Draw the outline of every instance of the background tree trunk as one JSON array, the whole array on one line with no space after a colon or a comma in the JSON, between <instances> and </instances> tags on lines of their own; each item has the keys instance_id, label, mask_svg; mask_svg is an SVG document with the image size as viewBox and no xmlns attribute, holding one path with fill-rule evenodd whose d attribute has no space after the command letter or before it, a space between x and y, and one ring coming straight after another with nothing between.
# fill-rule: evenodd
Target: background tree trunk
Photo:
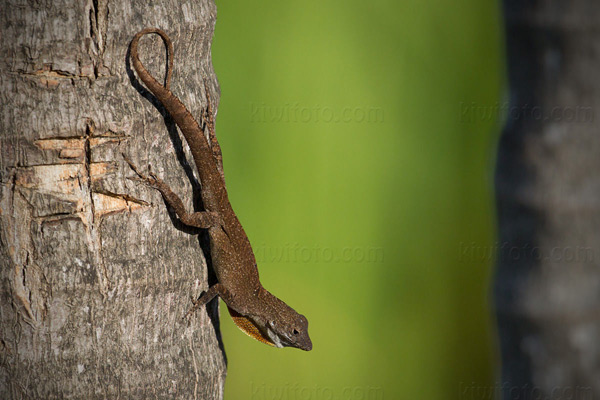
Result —
<instances>
[{"instance_id":1,"label":"background tree trunk","mask_svg":"<svg viewBox=\"0 0 600 400\"><path fill-rule=\"evenodd\" d=\"M511 101L507 123L500 142L496 180L500 235L499 258L495 289L502 356L502 390L504 399L590 399L600 397L600 313L600 255L597 250L600 239L600 122L597 113L600 103L600 2L593 0L556 1L552 0L527 1L504 0Z\"/></svg>"},{"instance_id":2,"label":"background tree trunk","mask_svg":"<svg viewBox=\"0 0 600 400\"><path fill-rule=\"evenodd\" d=\"M222 399L226 365L218 332L217 301L211 307L211 318L201 309L188 324L181 319L191 303L189 299L207 288L207 270L199 238L172 220L159 194L137 181L120 153L125 153L143 169L149 163L186 200L190 208L198 185L176 128L150 94L141 87L130 68L126 57L133 34L146 27L161 27L171 36L175 47L175 65L172 89L197 117L206 105L202 76L208 76L213 102L217 100L217 85L211 65L210 46L217 12L213 0L191 1L48 1L16 0L3 3L0 18L0 190L0 398L173 398ZM143 61L159 80L164 76L165 48L157 36L143 37L139 50Z\"/></svg>"}]
</instances>

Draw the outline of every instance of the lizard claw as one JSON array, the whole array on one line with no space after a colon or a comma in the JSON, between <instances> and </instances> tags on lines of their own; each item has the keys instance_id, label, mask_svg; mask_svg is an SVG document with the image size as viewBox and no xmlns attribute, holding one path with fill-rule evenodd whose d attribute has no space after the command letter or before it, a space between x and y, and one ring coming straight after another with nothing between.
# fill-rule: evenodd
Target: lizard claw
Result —
<instances>
[{"instance_id":1,"label":"lizard claw","mask_svg":"<svg viewBox=\"0 0 600 400\"><path fill-rule=\"evenodd\" d=\"M190 308L186 313L182 319L191 318L192 314L200 307L200 301L199 303L200 298L205 294L204 290L196 300L195 301L193 296L190 296L190 299L193 305Z\"/></svg>"},{"instance_id":2,"label":"lizard claw","mask_svg":"<svg viewBox=\"0 0 600 400\"><path fill-rule=\"evenodd\" d=\"M128 164L133 171L142 179L147 180L147 178L133 162L124 154L122 154L122 155L124 159Z\"/></svg>"},{"instance_id":3,"label":"lizard claw","mask_svg":"<svg viewBox=\"0 0 600 400\"><path fill-rule=\"evenodd\" d=\"M154 174L154 173L150 171L150 173L149 171L150 177L147 179L152 186L156 186L156 184L161 182L160 178Z\"/></svg>"},{"instance_id":4,"label":"lizard claw","mask_svg":"<svg viewBox=\"0 0 600 400\"><path fill-rule=\"evenodd\" d=\"M150 164L148 166L148 171L149 175L150 176L145 178L148 183L153 187L159 190L158 186L164 183L162 181L152 170L152 168Z\"/></svg>"},{"instance_id":5,"label":"lizard claw","mask_svg":"<svg viewBox=\"0 0 600 400\"><path fill-rule=\"evenodd\" d=\"M131 169L135 172L138 177L144 181L150 186L158 190L157 184L161 181L151 170L149 165L148 168L150 176L145 175L125 154L122 154L124 159L129 165Z\"/></svg>"}]
</instances>

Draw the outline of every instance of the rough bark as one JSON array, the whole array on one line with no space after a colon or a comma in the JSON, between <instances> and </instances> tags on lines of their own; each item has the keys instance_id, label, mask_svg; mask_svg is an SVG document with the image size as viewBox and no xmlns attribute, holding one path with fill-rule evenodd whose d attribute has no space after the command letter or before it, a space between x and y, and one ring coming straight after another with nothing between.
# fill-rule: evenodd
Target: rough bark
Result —
<instances>
[{"instance_id":1,"label":"rough bark","mask_svg":"<svg viewBox=\"0 0 600 400\"><path fill-rule=\"evenodd\" d=\"M596 0L540 0L534 1L504 0L511 102L499 150L496 179L500 239L498 268L494 285L502 359L501 387L503 399L588 399L600 397L600 313L600 254L597 247L600 242L600 71L600 3Z\"/></svg>"},{"instance_id":2,"label":"rough bark","mask_svg":"<svg viewBox=\"0 0 600 400\"><path fill-rule=\"evenodd\" d=\"M123 152L141 167L151 164L154 172L166 179L191 207L198 190L193 163L172 122L150 94L142 88L132 72L126 57L130 40L137 31L152 25L166 30L175 44L175 68L171 87L197 117L206 106L203 77L208 76L213 102L219 99L209 51L217 12L213 1L129 1L17 0L3 2L0 17L0 314L0 398L180 398L221 399L225 376L225 358L219 338L217 302L212 303L210 316L201 309L189 323L181 321L193 297L207 287L207 270L198 233L180 226L168 212L159 194L138 181L123 159ZM145 37L139 47L143 61L156 76L164 76L165 48L157 37Z\"/></svg>"}]
</instances>

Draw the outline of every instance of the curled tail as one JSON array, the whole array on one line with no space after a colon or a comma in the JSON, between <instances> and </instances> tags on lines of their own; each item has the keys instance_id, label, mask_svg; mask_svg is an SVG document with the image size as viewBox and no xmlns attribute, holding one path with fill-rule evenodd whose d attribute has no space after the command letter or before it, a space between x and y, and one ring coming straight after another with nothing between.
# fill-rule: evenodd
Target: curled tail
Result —
<instances>
[{"instance_id":1,"label":"curled tail","mask_svg":"<svg viewBox=\"0 0 600 400\"><path fill-rule=\"evenodd\" d=\"M172 41L166 33L160 29L156 28L146 28L135 35L131 42L130 51L131 59L135 70L140 78L149 89L158 97L160 92L164 96L169 92L170 94L170 83L172 75L173 65L173 55L174 53ZM139 39L143 36L151 33L156 33L162 38L167 48L167 58L168 64L166 74L165 83L163 87L149 72L140 61L138 53L138 47Z\"/></svg>"}]
</instances>

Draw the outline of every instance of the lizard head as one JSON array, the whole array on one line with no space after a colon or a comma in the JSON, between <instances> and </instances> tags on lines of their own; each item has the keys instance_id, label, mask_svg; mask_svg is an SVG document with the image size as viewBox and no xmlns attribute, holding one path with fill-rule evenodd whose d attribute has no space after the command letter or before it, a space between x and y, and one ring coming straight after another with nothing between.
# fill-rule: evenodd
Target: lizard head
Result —
<instances>
[{"instance_id":1,"label":"lizard head","mask_svg":"<svg viewBox=\"0 0 600 400\"><path fill-rule=\"evenodd\" d=\"M274 347L293 347L308 351L312 350L312 343L308 333L308 320L285 303L265 290L264 293L261 293L263 308L260 313L249 315L243 315L229 307L229 311L236 325L245 333L256 340Z\"/></svg>"},{"instance_id":2,"label":"lizard head","mask_svg":"<svg viewBox=\"0 0 600 400\"><path fill-rule=\"evenodd\" d=\"M293 347L308 351L312 350L312 343L308 334L308 321L306 317L296 312L290 308L291 312L283 318L272 319L267 322L267 334L276 347Z\"/></svg>"}]
</instances>

